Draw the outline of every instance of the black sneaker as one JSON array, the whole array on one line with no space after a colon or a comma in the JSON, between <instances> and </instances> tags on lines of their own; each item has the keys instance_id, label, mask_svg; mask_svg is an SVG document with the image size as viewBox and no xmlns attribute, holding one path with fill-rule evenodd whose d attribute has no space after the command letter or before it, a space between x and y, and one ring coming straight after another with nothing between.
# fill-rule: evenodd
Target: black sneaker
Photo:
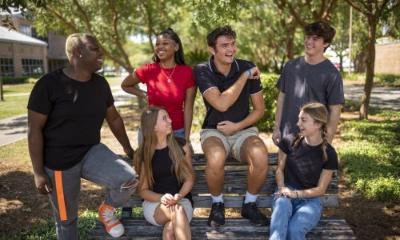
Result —
<instances>
[{"instance_id":1,"label":"black sneaker","mask_svg":"<svg viewBox=\"0 0 400 240\"><path fill-rule=\"evenodd\" d=\"M212 204L212 208L207 222L209 226L213 227L217 227L225 224L225 212L224 203L220 202L218 202Z\"/></svg>"},{"instance_id":2,"label":"black sneaker","mask_svg":"<svg viewBox=\"0 0 400 240\"><path fill-rule=\"evenodd\" d=\"M256 202L250 202L248 203L243 203L242 207L241 212L242 217L247 218L250 222L252 224L259 226L264 226L268 224L268 220L266 216L257 208Z\"/></svg>"}]
</instances>

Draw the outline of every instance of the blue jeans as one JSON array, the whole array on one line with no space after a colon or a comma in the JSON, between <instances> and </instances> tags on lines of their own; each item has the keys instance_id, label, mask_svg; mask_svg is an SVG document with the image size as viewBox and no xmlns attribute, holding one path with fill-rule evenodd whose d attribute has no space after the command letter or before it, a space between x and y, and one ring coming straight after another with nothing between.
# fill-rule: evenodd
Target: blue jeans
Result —
<instances>
[{"instance_id":1,"label":"blue jeans","mask_svg":"<svg viewBox=\"0 0 400 240\"><path fill-rule=\"evenodd\" d=\"M306 239L305 237L306 233L313 229L318 223L320 219L322 210L322 203L320 197L303 199L293 199L285 197L279 197L274 199L273 206L273 212L271 217L270 230L270 240L285 240Z\"/></svg>"}]
</instances>

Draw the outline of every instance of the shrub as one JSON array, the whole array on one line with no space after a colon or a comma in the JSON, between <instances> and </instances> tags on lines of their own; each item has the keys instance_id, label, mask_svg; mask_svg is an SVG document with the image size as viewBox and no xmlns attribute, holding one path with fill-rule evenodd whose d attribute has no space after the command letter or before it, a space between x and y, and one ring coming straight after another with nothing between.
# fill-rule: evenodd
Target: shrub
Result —
<instances>
[{"instance_id":1,"label":"shrub","mask_svg":"<svg viewBox=\"0 0 400 240\"><path fill-rule=\"evenodd\" d=\"M260 131L271 131L273 127L275 118L276 104L277 99L279 92L280 91L276 88L277 78L278 80L278 75L272 74L263 74L262 73L261 78L265 108L265 112L263 118L258 122L257 127L258 127Z\"/></svg>"},{"instance_id":2,"label":"shrub","mask_svg":"<svg viewBox=\"0 0 400 240\"><path fill-rule=\"evenodd\" d=\"M3 77L2 80L3 84L18 84L27 83L30 77Z\"/></svg>"}]
</instances>

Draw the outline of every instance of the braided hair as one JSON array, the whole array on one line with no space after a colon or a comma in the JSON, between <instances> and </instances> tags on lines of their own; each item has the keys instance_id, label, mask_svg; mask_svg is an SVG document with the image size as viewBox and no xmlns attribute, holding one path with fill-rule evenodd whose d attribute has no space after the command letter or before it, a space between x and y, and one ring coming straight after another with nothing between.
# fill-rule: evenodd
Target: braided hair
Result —
<instances>
[{"instance_id":1,"label":"braided hair","mask_svg":"<svg viewBox=\"0 0 400 240\"><path fill-rule=\"evenodd\" d=\"M326 151L328 144L327 124L328 120L328 112L327 108L323 104L315 102L311 102L303 106L300 111L301 112L307 113L316 123L320 123L321 125L321 136L323 140L322 145L321 143L321 148L323 152L323 161L327 161L328 159ZM292 146L297 149L304 138L305 137L298 134L295 138L292 145Z\"/></svg>"}]
</instances>

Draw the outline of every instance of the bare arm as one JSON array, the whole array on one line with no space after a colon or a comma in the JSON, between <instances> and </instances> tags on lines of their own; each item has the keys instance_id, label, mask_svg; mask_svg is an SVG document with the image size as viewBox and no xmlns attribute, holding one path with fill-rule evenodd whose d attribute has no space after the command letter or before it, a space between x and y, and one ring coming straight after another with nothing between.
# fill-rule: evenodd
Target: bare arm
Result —
<instances>
[{"instance_id":1,"label":"bare arm","mask_svg":"<svg viewBox=\"0 0 400 240\"><path fill-rule=\"evenodd\" d=\"M329 143L332 143L332 141L336 132L337 127L340 119L341 109L341 105L330 105L329 108L329 118L327 126L328 140Z\"/></svg>"},{"instance_id":2,"label":"bare arm","mask_svg":"<svg viewBox=\"0 0 400 240\"><path fill-rule=\"evenodd\" d=\"M44 167L43 150L44 146L43 139L43 129L47 121L48 116L34 111L28 110L28 144L29 152L32 163L34 175L35 185L37 189L41 194L45 194L51 191L52 186L45 172Z\"/></svg>"},{"instance_id":3,"label":"bare arm","mask_svg":"<svg viewBox=\"0 0 400 240\"><path fill-rule=\"evenodd\" d=\"M284 170L286 162L286 156L287 156L283 151L279 150L278 155L278 165L276 171L275 177L278 189L279 190L285 187L284 180Z\"/></svg>"},{"instance_id":4,"label":"bare arm","mask_svg":"<svg viewBox=\"0 0 400 240\"><path fill-rule=\"evenodd\" d=\"M260 73L257 67L250 68L250 76L248 71L243 72L237 81L230 87L222 93L215 87L206 90L203 94L203 96L212 107L221 112L224 112L228 110L238 98L246 83L248 79L254 79L259 78Z\"/></svg>"},{"instance_id":5,"label":"bare arm","mask_svg":"<svg viewBox=\"0 0 400 240\"><path fill-rule=\"evenodd\" d=\"M126 92L138 96L136 97L146 98L147 96L146 92L145 92L137 88L138 83L140 83L140 80L136 75L134 71L133 73L128 75L123 81L121 85L121 88Z\"/></svg>"},{"instance_id":6,"label":"bare arm","mask_svg":"<svg viewBox=\"0 0 400 240\"><path fill-rule=\"evenodd\" d=\"M187 143L184 147L185 155L185 160L188 165L190 170L192 173L191 178L185 179L185 180L179 192L180 198L181 198L187 195L192 189L194 184L195 178L193 169L192 165L192 161L190 148L188 144ZM178 198L177 200L179 200Z\"/></svg>"},{"instance_id":7,"label":"bare arm","mask_svg":"<svg viewBox=\"0 0 400 240\"><path fill-rule=\"evenodd\" d=\"M323 169L321 173L317 187L309 189L298 191L297 192L299 198L309 198L318 197L324 195L329 184L332 178L332 176L334 171L333 170L329 170Z\"/></svg>"},{"instance_id":8,"label":"bare arm","mask_svg":"<svg viewBox=\"0 0 400 240\"><path fill-rule=\"evenodd\" d=\"M185 137L186 141L190 142L190 135L192 123L193 115L193 111L194 103L196 95L196 88L194 85L193 87L186 90L186 94L184 104L184 123Z\"/></svg>"},{"instance_id":9,"label":"bare arm","mask_svg":"<svg viewBox=\"0 0 400 240\"><path fill-rule=\"evenodd\" d=\"M228 121L223 121L219 123L218 122L217 129L226 135L230 135L234 134L234 133L254 124L258 122L257 121L261 119L264 114L265 108L262 92L261 91L259 92L251 95L251 97L253 108L252 112L244 119L242 121L235 123Z\"/></svg>"},{"instance_id":10,"label":"bare arm","mask_svg":"<svg viewBox=\"0 0 400 240\"><path fill-rule=\"evenodd\" d=\"M145 177L144 172L144 168L142 165L141 173L139 179L138 189L138 193L142 199L152 202L160 202L163 195L161 194L156 193L149 189L149 185Z\"/></svg>"},{"instance_id":11,"label":"bare arm","mask_svg":"<svg viewBox=\"0 0 400 240\"><path fill-rule=\"evenodd\" d=\"M275 117L275 121L274 126L272 139L273 141L276 145L279 143L281 136L280 127L282 114L282 110L284 102L285 95L286 94L281 91L280 90L277 102L277 107Z\"/></svg>"},{"instance_id":12,"label":"bare arm","mask_svg":"<svg viewBox=\"0 0 400 240\"><path fill-rule=\"evenodd\" d=\"M122 146L125 152L132 160L134 151L131 145L127 135L123 121L116 109L114 105L111 105L107 110L106 116L106 120L112 132Z\"/></svg>"}]
</instances>

